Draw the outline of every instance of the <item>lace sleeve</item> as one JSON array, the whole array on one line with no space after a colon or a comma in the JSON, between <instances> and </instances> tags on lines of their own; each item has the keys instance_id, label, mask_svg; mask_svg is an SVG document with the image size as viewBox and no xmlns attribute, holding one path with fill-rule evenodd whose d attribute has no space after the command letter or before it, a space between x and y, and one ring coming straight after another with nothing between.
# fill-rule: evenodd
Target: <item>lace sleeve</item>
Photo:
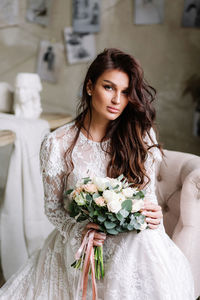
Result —
<instances>
[{"instance_id":1,"label":"lace sleeve","mask_svg":"<svg viewBox=\"0 0 200 300\"><path fill-rule=\"evenodd\" d=\"M45 213L48 218L53 225L59 230L61 234L64 238L66 240L74 227L79 227L79 224L74 220L76 219L71 218L67 212L64 208L63 198L63 194L65 183L65 179L66 169L63 156L62 155L61 139L58 139L50 134L45 137L42 144L40 154L41 168L43 180L44 189L45 209ZM78 230L78 228L75 229Z\"/></svg>"},{"instance_id":2,"label":"lace sleeve","mask_svg":"<svg viewBox=\"0 0 200 300\"><path fill-rule=\"evenodd\" d=\"M150 182L146 185L145 189L146 193L146 198L150 201L156 203L157 203L157 199L155 191L155 182L156 168L156 164L160 162L162 160L162 156L160 150L156 147L151 147L153 148L149 149L147 158L145 162L145 167L148 177L149 175ZM150 133L150 135L153 141L153 143L152 142L149 137L147 134L144 140L147 143L149 147L150 146L157 143L155 132L153 129L154 128L151 128Z\"/></svg>"}]
</instances>

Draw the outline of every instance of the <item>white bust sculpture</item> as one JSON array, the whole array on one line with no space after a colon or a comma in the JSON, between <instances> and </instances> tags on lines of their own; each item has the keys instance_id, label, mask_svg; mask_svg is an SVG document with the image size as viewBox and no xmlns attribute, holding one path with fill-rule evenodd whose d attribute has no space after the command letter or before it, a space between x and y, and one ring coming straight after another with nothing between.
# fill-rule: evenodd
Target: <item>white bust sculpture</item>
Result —
<instances>
[{"instance_id":1,"label":"white bust sculpture","mask_svg":"<svg viewBox=\"0 0 200 300\"><path fill-rule=\"evenodd\" d=\"M16 78L15 86L14 99L14 112L17 117L28 118L30 118L34 119L39 118L40 115L42 111L40 97L40 91L42 90L42 86L40 78L38 74L34 73L19 73Z\"/></svg>"}]
</instances>

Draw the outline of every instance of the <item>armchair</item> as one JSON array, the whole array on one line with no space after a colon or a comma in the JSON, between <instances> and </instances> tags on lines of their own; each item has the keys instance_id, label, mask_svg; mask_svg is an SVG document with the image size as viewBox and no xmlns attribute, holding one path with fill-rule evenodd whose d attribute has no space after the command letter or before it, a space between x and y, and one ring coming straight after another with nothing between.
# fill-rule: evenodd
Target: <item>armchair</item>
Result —
<instances>
[{"instance_id":1,"label":"armchair","mask_svg":"<svg viewBox=\"0 0 200 300\"><path fill-rule=\"evenodd\" d=\"M164 155L162 162L157 165L156 176L156 190L158 201L162 208L163 212L163 221L166 232L169 236L182 251L189 261L195 282L195 291L196 299L200 294L200 157L190 154L166 150L164 150Z\"/></svg>"}]
</instances>

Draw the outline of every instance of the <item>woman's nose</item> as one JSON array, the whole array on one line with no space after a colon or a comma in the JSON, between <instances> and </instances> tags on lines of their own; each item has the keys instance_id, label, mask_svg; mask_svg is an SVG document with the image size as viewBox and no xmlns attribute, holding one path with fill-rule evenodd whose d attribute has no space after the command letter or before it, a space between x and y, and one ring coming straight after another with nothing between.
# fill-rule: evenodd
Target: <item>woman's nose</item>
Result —
<instances>
[{"instance_id":1,"label":"woman's nose","mask_svg":"<svg viewBox=\"0 0 200 300\"><path fill-rule=\"evenodd\" d=\"M120 93L116 93L112 99L112 102L116 104L119 104L120 102Z\"/></svg>"}]
</instances>

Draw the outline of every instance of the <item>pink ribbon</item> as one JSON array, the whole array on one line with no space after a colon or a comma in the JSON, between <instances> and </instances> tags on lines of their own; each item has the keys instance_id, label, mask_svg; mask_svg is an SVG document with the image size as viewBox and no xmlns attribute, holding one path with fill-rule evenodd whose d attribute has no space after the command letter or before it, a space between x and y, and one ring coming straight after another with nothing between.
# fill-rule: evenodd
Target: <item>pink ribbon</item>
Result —
<instances>
[{"instance_id":1,"label":"pink ribbon","mask_svg":"<svg viewBox=\"0 0 200 300\"><path fill-rule=\"evenodd\" d=\"M84 255L83 250L85 250L85 257L83 266L82 279L82 300L86 300L87 292L88 277L90 265L91 265L91 269L92 285L93 298L91 299L95 300L97 296L97 289L95 275L95 271L94 252L93 244L94 238L95 230L89 229L91 230L88 230L82 242L82 243L75 256L76 260L80 259L80 258L83 253Z\"/></svg>"}]
</instances>

